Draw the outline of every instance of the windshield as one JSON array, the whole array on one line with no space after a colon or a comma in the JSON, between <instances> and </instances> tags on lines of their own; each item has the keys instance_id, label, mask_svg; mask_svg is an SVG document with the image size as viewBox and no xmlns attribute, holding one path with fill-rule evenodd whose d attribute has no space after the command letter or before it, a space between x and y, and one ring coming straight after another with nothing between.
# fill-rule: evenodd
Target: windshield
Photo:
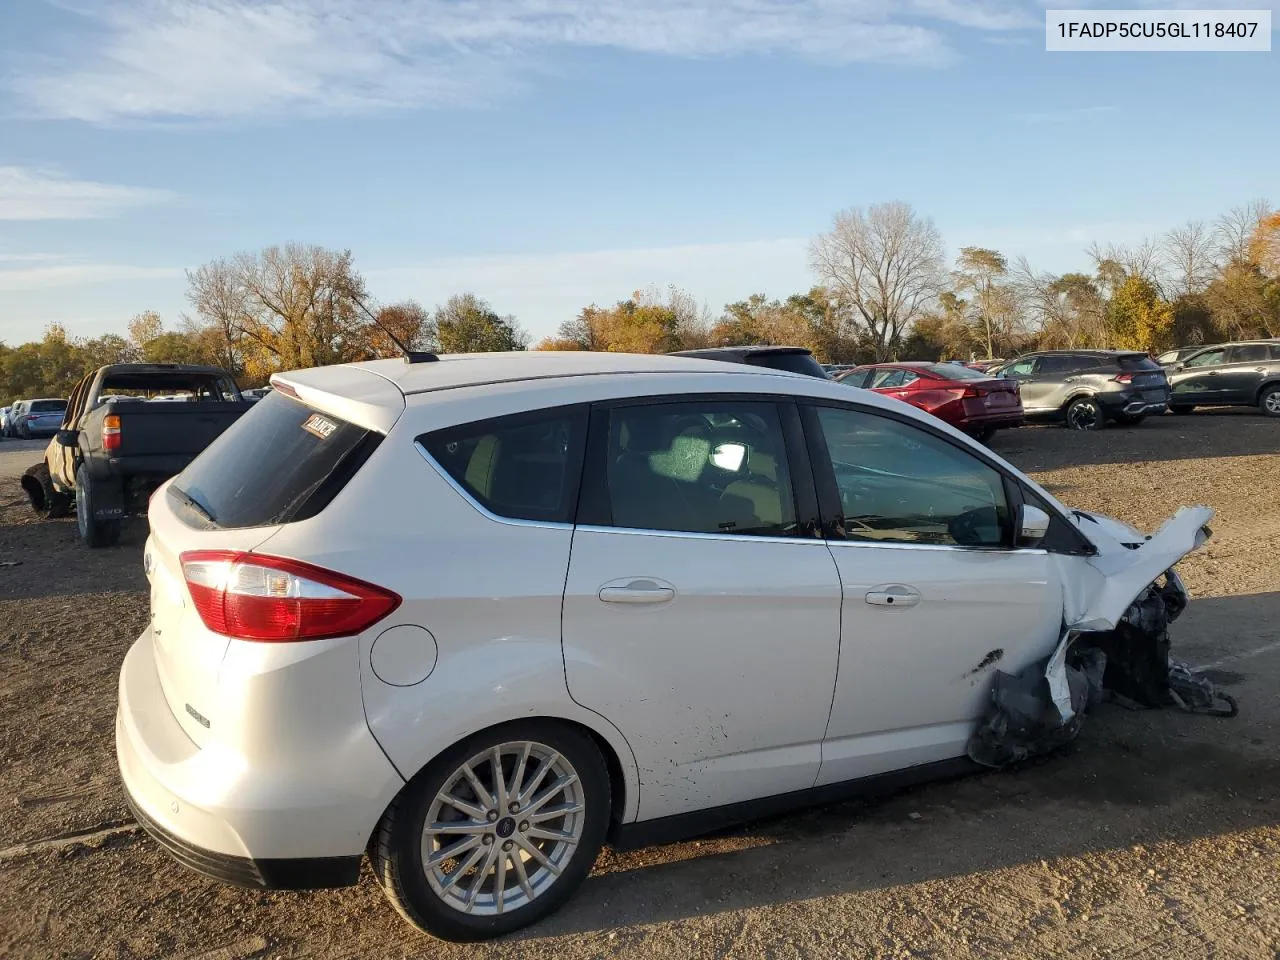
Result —
<instances>
[{"instance_id":1,"label":"windshield","mask_svg":"<svg viewBox=\"0 0 1280 960\"><path fill-rule=\"evenodd\" d=\"M291 522L315 515L341 489L372 451L380 436L329 414L321 413L277 391L258 402L187 467L171 486L169 492L185 506L220 528L241 528Z\"/></svg>"}]
</instances>

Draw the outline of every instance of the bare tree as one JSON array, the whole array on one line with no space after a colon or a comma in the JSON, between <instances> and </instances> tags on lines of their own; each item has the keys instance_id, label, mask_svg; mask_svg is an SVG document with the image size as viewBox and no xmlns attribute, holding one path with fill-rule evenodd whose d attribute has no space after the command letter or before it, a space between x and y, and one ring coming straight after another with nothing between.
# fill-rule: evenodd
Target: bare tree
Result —
<instances>
[{"instance_id":1,"label":"bare tree","mask_svg":"<svg viewBox=\"0 0 1280 960\"><path fill-rule=\"evenodd\" d=\"M1193 220L1181 227L1172 229L1164 236L1162 244L1162 261L1165 271L1169 276L1168 285L1175 296L1186 296L1203 293L1216 276L1219 269L1214 259L1215 247L1213 234L1205 222Z\"/></svg>"},{"instance_id":2,"label":"bare tree","mask_svg":"<svg viewBox=\"0 0 1280 960\"><path fill-rule=\"evenodd\" d=\"M248 292L238 262L218 259L186 273L188 284L187 298L202 325L212 331L217 343L218 362L225 368L236 373L242 371L241 342L251 321Z\"/></svg>"},{"instance_id":3,"label":"bare tree","mask_svg":"<svg viewBox=\"0 0 1280 960\"><path fill-rule=\"evenodd\" d=\"M1215 225L1214 234L1218 249L1218 256L1224 266L1250 262L1250 246L1259 224L1272 212L1269 201L1263 199L1256 199L1246 204L1235 207L1220 217Z\"/></svg>"},{"instance_id":4,"label":"bare tree","mask_svg":"<svg viewBox=\"0 0 1280 960\"><path fill-rule=\"evenodd\" d=\"M1097 276L1109 297L1128 276L1137 276L1153 284L1157 289L1161 289L1161 263L1160 248L1156 242L1148 238L1135 245L1109 244L1104 248L1095 242L1087 252L1094 263Z\"/></svg>"},{"instance_id":5,"label":"bare tree","mask_svg":"<svg viewBox=\"0 0 1280 960\"><path fill-rule=\"evenodd\" d=\"M811 268L843 305L851 309L859 326L865 329L878 361L890 358L908 327L927 312L945 286L945 266L942 238L931 220L918 216L908 204L896 202L843 211L835 216L831 231L815 238L810 245Z\"/></svg>"}]
</instances>

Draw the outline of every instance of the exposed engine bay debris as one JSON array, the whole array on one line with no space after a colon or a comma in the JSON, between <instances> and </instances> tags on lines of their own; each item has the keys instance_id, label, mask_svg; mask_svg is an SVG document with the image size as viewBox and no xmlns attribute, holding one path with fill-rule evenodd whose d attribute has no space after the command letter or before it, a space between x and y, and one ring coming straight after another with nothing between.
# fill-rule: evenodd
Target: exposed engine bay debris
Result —
<instances>
[{"instance_id":1,"label":"exposed engine bay debris","mask_svg":"<svg viewBox=\"0 0 1280 960\"><path fill-rule=\"evenodd\" d=\"M1058 645L1049 656L1014 674L995 671L988 711L966 745L969 757L982 765L999 768L1052 751L1075 739L1091 706L1110 701L1135 710L1173 706L1185 711L1233 718L1239 708L1232 697L1215 689L1211 681L1170 656L1169 626L1186 610L1189 597L1172 565L1209 538L1207 523L1213 513L1206 508L1182 509L1150 538L1115 521L1074 510L1073 515L1100 550L1088 561L1098 575L1091 595L1080 593L1068 600L1067 613L1074 618L1063 626ZM1163 572L1135 593L1121 613L1116 600L1134 587L1134 577L1147 578L1153 562L1167 563Z\"/></svg>"}]
</instances>

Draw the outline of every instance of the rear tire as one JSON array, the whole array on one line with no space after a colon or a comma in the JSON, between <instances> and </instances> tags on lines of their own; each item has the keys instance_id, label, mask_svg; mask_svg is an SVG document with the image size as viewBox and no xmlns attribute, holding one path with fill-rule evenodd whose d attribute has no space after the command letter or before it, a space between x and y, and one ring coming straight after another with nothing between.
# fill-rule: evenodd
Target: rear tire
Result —
<instances>
[{"instance_id":1,"label":"rear tire","mask_svg":"<svg viewBox=\"0 0 1280 960\"><path fill-rule=\"evenodd\" d=\"M1280 417L1280 385L1272 385L1263 390L1259 398L1259 406L1262 413L1267 416L1272 417Z\"/></svg>"},{"instance_id":2,"label":"rear tire","mask_svg":"<svg viewBox=\"0 0 1280 960\"><path fill-rule=\"evenodd\" d=\"M443 940L472 942L505 935L550 915L569 899L591 870L605 838L611 809L609 776L602 754L588 736L554 721L535 720L507 724L466 739L443 753L408 783L382 818L369 848L373 869L391 903L410 924ZM500 794L522 788L529 793L514 811ZM542 801L542 810L569 811L540 821L530 816ZM502 786L498 791L491 756L498 752ZM540 778L537 773L544 762L549 765ZM446 797L469 808L452 805Z\"/></svg>"},{"instance_id":3,"label":"rear tire","mask_svg":"<svg viewBox=\"0 0 1280 960\"><path fill-rule=\"evenodd\" d=\"M1169 408L1172 413L1176 415L1183 415L1188 414L1194 411L1195 407L1194 405L1179 404L1177 405L1171 405Z\"/></svg>"},{"instance_id":4,"label":"rear tire","mask_svg":"<svg viewBox=\"0 0 1280 960\"><path fill-rule=\"evenodd\" d=\"M997 427L988 427L977 429L972 435L979 443L986 444L993 438L997 431Z\"/></svg>"},{"instance_id":5,"label":"rear tire","mask_svg":"<svg viewBox=\"0 0 1280 960\"><path fill-rule=\"evenodd\" d=\"M1076 398L1067 405L1065 412L1065 424L1070 429L1080 431L1092 431L1101 430L1105 423L1105 418L1098 402L1095 398L1088 396Z\"/></svg>"},{"instance_id":6,"label":"rear tire","mask_svg":"<svg viewBox=\"0 0 1280 960\"><path fill-rule=\"evenodd\" d=\"M1119 414L1116 418L1116 422L1121 425L1128 426L1135 426L1142 423L1146 418L1146 414L1129 415L1131 414Z\"/></svg>"},{"instance_id":7,"label":"rear tire","mask_svg":"<svg viewBox=\"0 0 1280 960\"><path fill-rule=\"evenodd\" d=\"M83 463L77 470L76 475L77 494L75 507L78 527L82 543L91 548L100 548L112 546L118 541L121 529L121 523L119 519L97 520L94 516L94 503L92 482Z\"/></svg>"},{"instance_id":8,"label":"rear tire","mask_svg":"<svg viewBox=\"0 0 1280 960\"><path fill-rule=\"evenodd\" d=\"M46 519L55 519L68 516L74 508L72 497L56 491L53 487L47 464L42 462L25 471L21 484L29 499L33 510L40 516Z\"/></svg>"}]
</instances>

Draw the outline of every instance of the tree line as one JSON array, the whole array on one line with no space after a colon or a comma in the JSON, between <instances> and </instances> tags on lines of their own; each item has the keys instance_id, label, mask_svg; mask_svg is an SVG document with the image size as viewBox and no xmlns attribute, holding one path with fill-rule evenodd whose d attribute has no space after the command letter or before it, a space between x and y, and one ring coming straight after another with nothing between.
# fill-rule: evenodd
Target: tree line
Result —
<instances>
[{"instance_id":1,"label":"tree line","mask_svg":"<svg viewBox=\"0 0 1280 960\"><path fill-rule=\"evenodd\" d=\"M948 264L942 237L932 221L901 202L844 210L809 246L814 286L780 301L758 293L724 306L718 316L686 290L650 287L610 306L588 305L532 349L654 353L719 345L785 344L809 347L823 363L856 363L887 359L1003 358L1032 349L1110 347L1150 350L1235 339L1280 336L1280 213L1262 200L1231 209L1212 223L1195 221L1133 246L1094 244L1089 250L1091 272L1047 274L991 248L966 247ZM85 373L106 363L139 361L213 364L231 372L243 387L262 385L275 371L394 356L400 348L451 353L528 350L532 340L512 315L502 315L475 293L457 294L430 311L419 302L376 303L349 252L291 243L213 261L187 273L189 310L169 326L153 310L136 315L123 333L75 339L58 325L48 327L40 340L11 347L0 342L0 403L31 396L65 396Z\"/></svg>"}]
</instances>

